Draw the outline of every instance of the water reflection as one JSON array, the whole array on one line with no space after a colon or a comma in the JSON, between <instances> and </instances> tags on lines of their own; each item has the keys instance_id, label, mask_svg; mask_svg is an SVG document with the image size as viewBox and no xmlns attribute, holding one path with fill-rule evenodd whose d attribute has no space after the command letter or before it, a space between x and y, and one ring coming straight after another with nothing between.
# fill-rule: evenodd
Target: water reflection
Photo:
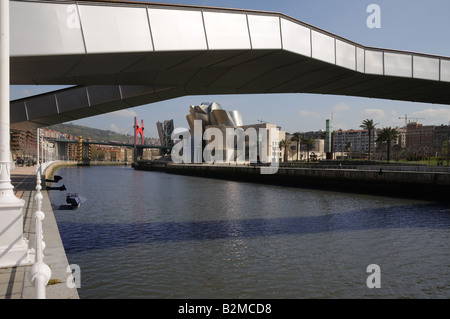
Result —
<instances>
[{"instance_id":1,"label":"water reflection","mask_svg":"<svg viewBox=\"0 0 450 319\"><path fill-rule=\"evenodd\" d=\"M94 223L60 222L59 227L67 254L95 249L103 249L134 244L145 244L157 242L174 242L245 238L287 235L299 235L323 233L348 232L362 230L411 228L450 229L450 207L440 204L418 204L416 205L404 205L391 207L366 209L316 216L306 216L271 218L236 219L202 221L182 221L135 223Z\"/></svg>"},{"instance_id":2,"label":"water reflection","mask_svg":"<svg viewBox=\"0 0 450 319\"><path fill-rule=\"evenodd\" d=\"M81 298L307 298L414 297L448 297L450 206L417 200L341 193L218 180L153 172L136 171L128 167L99 167L66 168L59 171L68 190L89 198L77 211L54 211L69 261L80 266L82 270L82 287L79 291ZM383 268L382 289L375 291L366 288L366 266L375 262ZM65 204L65 192L48 192L53 205Z\"/></svg>"}]
</instances>

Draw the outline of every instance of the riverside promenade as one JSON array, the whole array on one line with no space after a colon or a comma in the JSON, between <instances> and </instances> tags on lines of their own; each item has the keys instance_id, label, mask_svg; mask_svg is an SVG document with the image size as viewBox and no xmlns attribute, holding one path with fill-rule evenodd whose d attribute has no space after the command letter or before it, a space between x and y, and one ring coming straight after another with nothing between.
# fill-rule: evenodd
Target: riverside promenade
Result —
<instances>
[{"instance_id":1,"label":"riverside promenade","mask_svg":"<svg viewBox=\"0 0 450 319\"><path fill-rule=\"evenodd\" d=\"M177 164L168 162L148 161L140 161L133 164L134 169L143 170L161 171L171 174L177 174L220 179L272 184L284 186L300 187L345 192L387 196L394 196L439 201L449 201L448 195L450 188L450 170L436 167L400 167L388 165L358 166L325 166L319 165L311 167L302 167L280 166L274 174L261 174L260 167L252 165L218 164Z\"/></svg>"},{"instance_id":2,"label":"riverside promenade","mask_svg":"<svg viewBox=\"0 0 450 319\"><path fill-rule=\"evenodd\" d=\"M43 239L46 245L44 252L44 262L50 266L52 272L50 281L46 288L46 295L47 299L80 299L76 288L69 288L66 282L70 274L66 270L69 265L52 208L45 186L45 177L42 177L43 181L41 184L42 188L41 192L43 196L42 206L42 210L45 214L45 218L43 221ZM11 170L11 181L13 185L16 196L26 201L23 210L24 236L29 242L29 247L34 247L35 239L35 220L33 216L36 209L35 197L36 193L36 172L37 166L17 166ZM0 299L35 299L35 290L28 278L28 273L30 266L16 266L18 267L0 268Z\"/></svg>"}]
</instances>

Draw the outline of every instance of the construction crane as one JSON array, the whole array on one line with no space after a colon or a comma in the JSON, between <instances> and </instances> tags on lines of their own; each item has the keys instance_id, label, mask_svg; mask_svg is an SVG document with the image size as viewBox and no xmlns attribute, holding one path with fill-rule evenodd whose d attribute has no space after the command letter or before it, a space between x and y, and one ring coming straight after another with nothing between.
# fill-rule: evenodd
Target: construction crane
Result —
<instances>
[{"instance_id":1,"label":"construction crane","mask_svg":"<svg viewBox=\"0 0 450 319\"><path fill-rule=\"evenodd\" d=\"M406 113L404 117L399 117L399 119L405 119L405 127L406 127L408 123L408 118L411 122L411 120L417 120L421 119L424 120L424 118L411 118L407 116L407 115Z\"/></svg>"}]
</instances>

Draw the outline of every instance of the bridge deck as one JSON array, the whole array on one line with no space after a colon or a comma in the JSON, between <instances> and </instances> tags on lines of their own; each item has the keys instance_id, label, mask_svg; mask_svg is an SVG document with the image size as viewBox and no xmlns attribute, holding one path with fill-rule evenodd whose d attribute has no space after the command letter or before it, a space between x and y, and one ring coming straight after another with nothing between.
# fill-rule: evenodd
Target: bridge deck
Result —
<instances>
[{"instance_id":1,"label":"bridge deck","mask_svg":"<svg viewBox=\"0 0 450 319\"><path fill-rule=\"evenodd\" d=\"M75 86L67 89L11 102L11 127L19 129L27 129L49 125L187 95L274 93L309 93L343 95L442 104L450 105L450 58L416 53L366 47L279 13L176 5L163 5L144 2L118 1L43 1L13 0L11 6L11 84L54 84Z\"/></svg>"}]
</instances>

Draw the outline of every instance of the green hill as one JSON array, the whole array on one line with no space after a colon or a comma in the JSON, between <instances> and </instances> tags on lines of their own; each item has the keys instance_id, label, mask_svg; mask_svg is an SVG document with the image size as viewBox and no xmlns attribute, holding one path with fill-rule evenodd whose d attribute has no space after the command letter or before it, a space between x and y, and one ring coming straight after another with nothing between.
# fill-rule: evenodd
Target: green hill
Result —
<instances>
[{"instance_id":1,"label":"green hill","mask_svg":"<svg viewBox=\"0 0 450 319\"><path fill-rule=\"evenodd\" d=\"M53 130L63 133L69 134L75 136L81 136L86 139L89 138L93 141L100 142L112 142L127 143L131 144L134 143L134 136L129 134L122 134L118 133L108 130L102 130L84 126L76 125L70 123L68 124L56 124L45 128ZM146 144L154 144L158 141L153 138L144 138Z\"/></svg>"}]
</instances>

